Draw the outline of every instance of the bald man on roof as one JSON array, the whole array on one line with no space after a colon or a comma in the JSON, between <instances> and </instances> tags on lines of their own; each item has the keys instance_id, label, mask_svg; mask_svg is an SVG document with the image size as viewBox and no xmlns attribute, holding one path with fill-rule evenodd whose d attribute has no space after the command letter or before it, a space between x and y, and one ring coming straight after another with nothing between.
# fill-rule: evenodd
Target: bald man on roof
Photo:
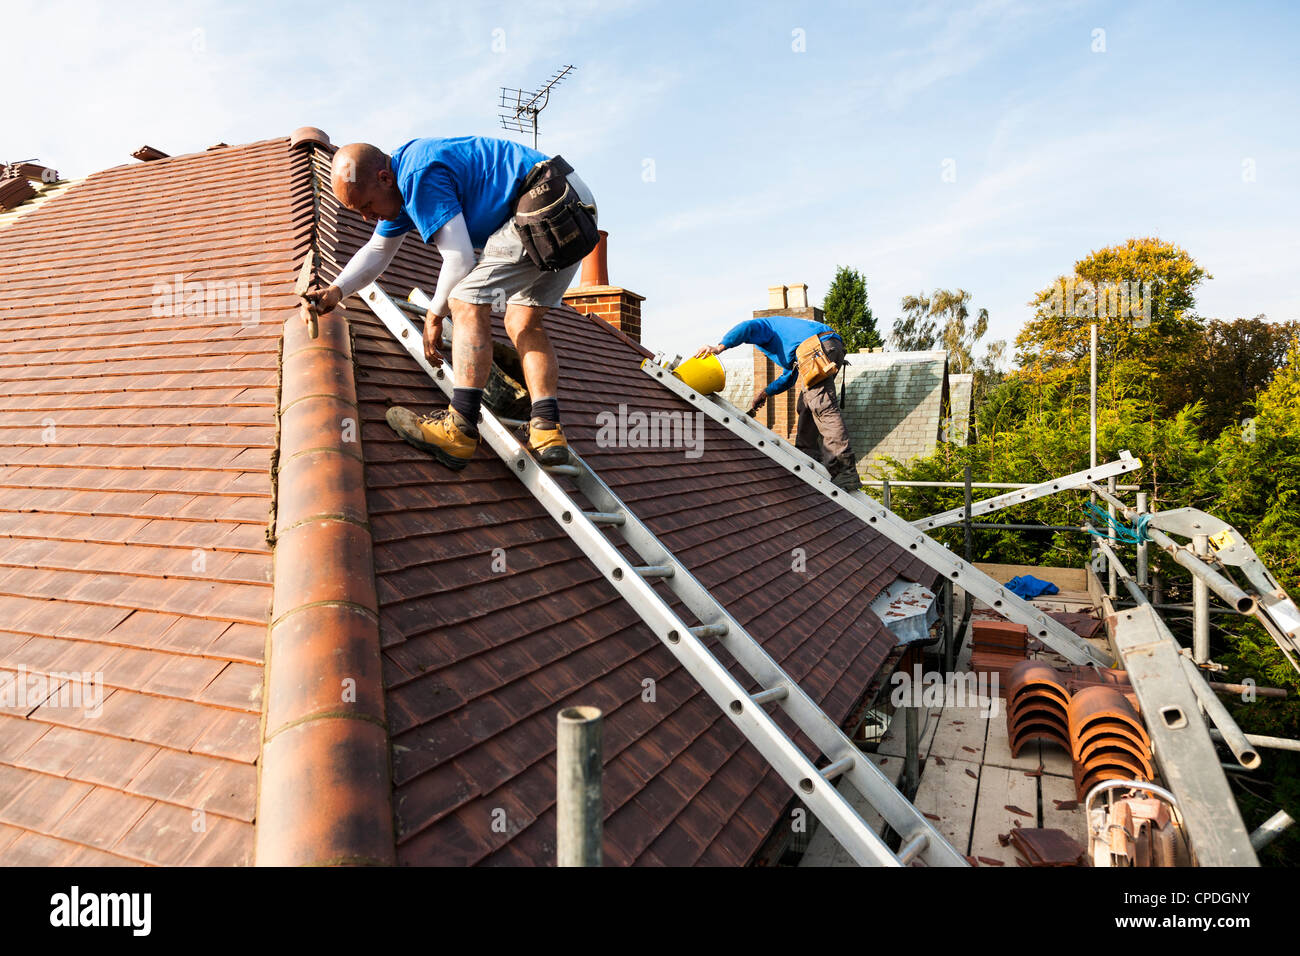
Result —
<instances>
[{"instance_id":1,"label":"bald man on roof","mask_svg":"<svg viewBox=\"0 0 1300 956\"><path fill-rule=\"evenodd\" d=\"M377 279L392 260L406 232L415 229L440 252L442 264L424 326L424 352L431 365L443 364L438 349L446 316L453 319L454 394L450 408L422 416L402 407L389 408L386 419L400 436L455 471L465 467L477 447L481 400L492 363L491 316L493 302L505 304L504 328L518 350L531 400L528 447L543 464L561 464L569 459L557 402L558 362L542 322L547 309L558 306L589 246L584 242L553 251L544 244L555 235L571 236L575 222L594 245L596 210L593 195L568 164L512 141L482 137L418 138L398 147L390 156L371 144L355 143L339 148L332 161L331 186L338 201L378 225L372 237L352 258L331 285L315 294L318 311L329 312L348 296Z\"/></svg>"}]
</instances>

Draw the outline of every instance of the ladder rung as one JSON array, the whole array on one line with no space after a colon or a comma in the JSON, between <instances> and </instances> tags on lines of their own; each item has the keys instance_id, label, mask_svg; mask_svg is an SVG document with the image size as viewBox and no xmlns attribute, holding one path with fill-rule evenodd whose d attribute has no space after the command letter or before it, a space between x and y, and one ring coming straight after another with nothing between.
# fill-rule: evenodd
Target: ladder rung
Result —
<instances>
[{"instance_id":1,"label":"ladder rung","mask_svg":"<svg viewBox=\"0 0 1300 956\"><path fill-rule=\"evenodd\" d=\"M852 755L848 755L822 769L820 772L825 779L829 781L851 769L854 765L855 759Z\"/></svg>"},{"instance_id":2,"label":"ladder rung","mask_svg":"<svg viewBox=\"0 0 1300 956\"><path fill-rule=\"evenodd\" d=\"M696 638L702 639L714 637L722 637L727 635L729 629L727 624L718 624L704 625L691 628L691 631Z\"/></svg>"},{"instance_id":3,"label":"ladder rung","mask_svg":"<svg viewBox=\"0 0 1300 956\"><path fill-rule=\"evenodd\" d=\"M548 473L554 475L563 475L575 477L580 475L580 470L576 465L568 464L543 466L544 470Z\"/></svg>"},{"instance_id":4,"label":"ladder rung","mask_svg":"<svg viewBox=\"0 0 1300 956\"><path fill-rule=\"evenodd\" d=\"M902 846L897 854L899 860L906 866L922 852L929 845L929 836L923 832L918 834Z\"/></svg>"},{"instance_id":5,"label":"ladder rung","mask_svg":"<svg viewBox=\"0 0 1300 956\"><path fill-rule=\"evenodd\" d=\"M499 423L508 428L517 428L527 423L525 420L509 418L501 416L496 416Z\"/></svg>"},{"instance_id":6,"label":"ladder rung","mask_svg":"<svg viewBox=\"0 0 1300 956\"><path fill-rule=\"evenodd\" d=\"M635 572L644 578L664 578L671 577L674 573L673 567L669 565L649 565L645 566L639 566L634 568Z\"/></svg>"},{"instance_id":7,"label":"ladder rung","mask_svg":"<svg viewBox=\"0 0 1300 956\"><path fill-rule=\"evenodd\" d=\"M617 512L584 512L584 515L595 524L600 525L613 525L620 526L624 524L625 520L625 515Z\"/></svg>"},{"instance_id":8,"label":"ladder rung","mask_svg":"<svg viewBox=\"0 0 1300 956\"><path fill-rule=\"evenodd\" d=\"M772 701L781 700L788 698L788 688L784 686L776 686L760 692L751 696L751 699L755 704L760 706Z\"/></svg>"}]
</instances>

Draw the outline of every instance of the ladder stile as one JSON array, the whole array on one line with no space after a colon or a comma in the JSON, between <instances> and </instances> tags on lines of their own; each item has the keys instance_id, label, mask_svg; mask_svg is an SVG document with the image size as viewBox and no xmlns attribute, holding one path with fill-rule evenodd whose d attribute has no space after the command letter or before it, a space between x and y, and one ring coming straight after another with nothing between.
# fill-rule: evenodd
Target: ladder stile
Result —
<instances>
[{"instance_id":1,"label":"ladder stile","mask_svg":"<svg viewBox=\"0 0 1300 956\"><path fill-rule=\"evenodd\" d=\"M572 465L544 468L521 446L517 438L489 409L483 408L480 435L710 697L849 854L861 865L901 866L907 861L896 855L826 775L845 778L866 799L896 833L913 835L913 855L929 865L966 866L967 862L871 761L854 758L858 751L843 730L812 700L729 612L571 448ZM426 373L449 398L453 387L443 367L434 370L423 356L421 336L410 336L410 319L373 283L360 292L363 299ZM762 705L774 701L824 755L845 754L821 772ZM707 638L725 636L729 654L763 690L752 696L703 642ZM690 626L655 588L661 581L700 624ZM600 527L616 524L625 543L645 564L634 564ZM556 479L557 475L571 476L590 507L581 507ZM411 299L422 306L429 300L416 290Z\"/></svg>"},{"instance_id":2,"label":"ladder stile","mask_svg":"<svg viewBox=\"0 0 1300 956\"><path fill-rule=\"evenodd\" d=\"M704 397L665 368L647 359L641 365L642 372L685 400L780 465L941 574L1012 621L1026 625L1030 634L1075 663L1111 667L1110 657L1035 606L1021 598L858 489L850 493L830 483L824 467L715 394Z\"/></svg>"}]
</instances>

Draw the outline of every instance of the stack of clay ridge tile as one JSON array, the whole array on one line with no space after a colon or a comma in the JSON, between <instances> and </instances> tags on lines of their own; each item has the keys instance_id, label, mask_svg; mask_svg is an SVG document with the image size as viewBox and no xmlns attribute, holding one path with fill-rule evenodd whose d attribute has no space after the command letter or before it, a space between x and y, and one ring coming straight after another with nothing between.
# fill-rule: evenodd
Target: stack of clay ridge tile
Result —
<instances>
[{"instance_id":1,"label":"stack of clay ridge tile","mask_svg":"<svg viewBox=\"0 0 1300 956\"><path fill-rule=\"evenodd\" d=\"M977 673L997 674L1000 688L1008 688L1010 671L1026 659L1027 628L1023 625L1008 622L974 621L972 628L972 645L971 670Z\"/></svg>"},{"instance_id":2,"label":"stack of clay ridge tile","mask_svg":"<svg viewBox=\"0 0 1300 956\"><path fill-rule=\"evenodd\" d=\"M1029 741L1044 739L1055 741L1068 751L1069 741L1068 709L1070 698L1064 676L1048 663L1036 660L1022 660L1010 669L1006 684L1007 714L1009 745L1014 758Z\"/></svg>"},{"instance_id":3,"label":"stack of clay ridge tile","mask_svg":"<svg viewBox=\"0 0 1300 956\"><path fill-rule=\"evenodd\" d=\"M1074 777L1078 798L1082 800L1093 786L1107 779L1132 779L1148 781L1153 779L1150 739L1135 709L1120 687L1114 684L1103 683L1083 687L1071 696L1068 707L1068 723L1071 753L1074 763Z\"/></svg>"},{"instance_id":4,"label":"stack of clay ridge tile","mask_svg":"<svg viewBox=\"0 0 1300 956\"><path fill-rule=\"evenodd\" d=\"M22 176L11 176L6 178L0 178L0 210L11 209L30 198L36 195L36 191L28 180Z\"/></svg>"}]
</instances>

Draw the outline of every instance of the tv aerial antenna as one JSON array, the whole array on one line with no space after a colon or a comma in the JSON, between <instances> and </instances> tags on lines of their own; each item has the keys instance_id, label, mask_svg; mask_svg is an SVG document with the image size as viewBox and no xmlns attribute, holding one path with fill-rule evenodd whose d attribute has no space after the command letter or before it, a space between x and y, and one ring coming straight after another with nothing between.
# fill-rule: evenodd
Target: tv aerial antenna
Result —
<instances>
[{"instance_id":1,"label":"tv aerial antenna","mask_svg":"<svg viewBox=\"0 0 1300 956\"><path fill-rule=\"evenodd\" d=\"M575 70L574 65L565 65L554 73L540 89L533 91L502 87L499 106L502 111L499 115L502 127L506 129L526 133L531 131L533 138L533 147L537 148L538 124L538 115L548 104L551 91Z\"/></svg>"}]
</instances>

